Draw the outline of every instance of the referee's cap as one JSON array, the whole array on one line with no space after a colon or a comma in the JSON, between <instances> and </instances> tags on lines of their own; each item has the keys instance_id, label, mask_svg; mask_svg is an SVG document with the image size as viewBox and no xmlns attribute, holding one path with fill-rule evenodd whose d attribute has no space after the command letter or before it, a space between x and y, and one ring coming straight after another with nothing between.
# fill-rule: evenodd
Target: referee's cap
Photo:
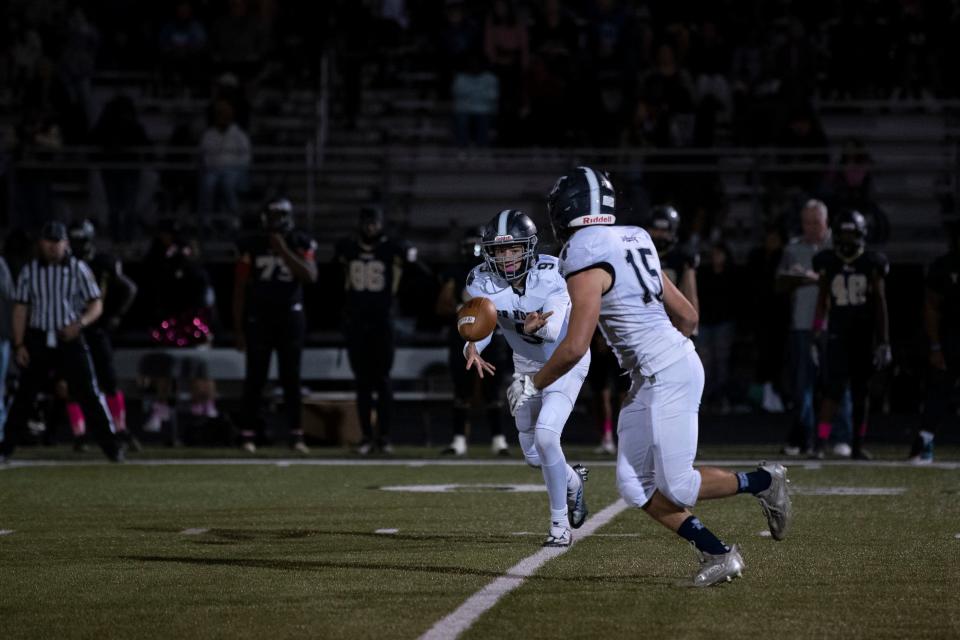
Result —
<instances>
[{"instance_id":1,"label":"referee's cap","mask_svg":"<svg viewBox=\"0 0 960 640\"><path fill-rule=\"evenodd\" d=\"M42 226L40 237L45 240L56 242L67 240L68 235L66 226L62 222L54 221L49 221Z\"/></svg>"}]
</instances>

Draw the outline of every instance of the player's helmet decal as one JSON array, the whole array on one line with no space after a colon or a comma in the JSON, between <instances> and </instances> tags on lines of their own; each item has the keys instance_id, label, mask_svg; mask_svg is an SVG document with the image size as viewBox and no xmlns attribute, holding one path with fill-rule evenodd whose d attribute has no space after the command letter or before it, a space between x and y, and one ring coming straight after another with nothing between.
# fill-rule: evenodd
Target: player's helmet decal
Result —
<instances>
[{"instance_id":1,"label":"player's helmet decal","mask_svg":"<svg viewBox=\"0 0 960 640\"><path fill-rule=\"evenodd\" d=\"M862 214L854 210L848 210L840 213L834 221L833 227L835 251L842 258L847 261L852 261L861 255L865 249L867 233L867 225L866 220Z\"/></svg>"},{"instance_id":2,"label":"player's helmet decal","mask_svg":"<svg viewBox=\"0 0 960 640\"><path fill-rule=\"evenodd\" d=\"M596 225L613 225L616 221L615 213L616 199L614 188L607 174L589 167L578 167L574 171L559 178L548 195L547 208L554 234L561 241L569 237L577 228Z\"/></svg>"}]
</instances>

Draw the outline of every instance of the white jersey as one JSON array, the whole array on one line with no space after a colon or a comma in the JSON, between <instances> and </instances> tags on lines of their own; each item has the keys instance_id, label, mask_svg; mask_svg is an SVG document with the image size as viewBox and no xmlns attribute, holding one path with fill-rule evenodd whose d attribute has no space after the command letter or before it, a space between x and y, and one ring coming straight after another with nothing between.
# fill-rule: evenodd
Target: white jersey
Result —
<instances>
[{"instance_id":1,"label":"white jersey","mask_svg":"<svg viewBox=\"0 0 960 640\"><path fill-rule=\"evenodd\" d=\"M610 289L602 296L599 323L603 335L615 353L622 368L629 371L637 369L644 376L653 375L695 350L692 342L675 328L669 318L663 303L663 287L659 257L649 234L642 228L631 226L598 226L577 230L561 253L561 271L565 278L587 269L598 267L610 272L613 282Z\"/></svg>"},{"instance_id":2,"label":"white jersey","mask_svg":"<svg viewBox=\"0 0 960 640\"><path fill-rule=\"evenodd\" d=\"M566 333L570 304L565 280L560 274L558 258L547 255L538 255L535 263L527 274L523 294L519 293L506 281L490 271L485 264L478 265L468 274L466 291L470 297L487 297L493 302L497 310L497 323L514 354L514 359L519 369L528 370L530 366L520 366L524 360L541 365L546 362ZM524 319L529 312L545 313L549 311L553 312L546 325L532 335L523 334ZM478 350L482 350L490 342L489 338L477 343ZM532 371L541 368L537 365Z\"/></svg>"}]
</instances>

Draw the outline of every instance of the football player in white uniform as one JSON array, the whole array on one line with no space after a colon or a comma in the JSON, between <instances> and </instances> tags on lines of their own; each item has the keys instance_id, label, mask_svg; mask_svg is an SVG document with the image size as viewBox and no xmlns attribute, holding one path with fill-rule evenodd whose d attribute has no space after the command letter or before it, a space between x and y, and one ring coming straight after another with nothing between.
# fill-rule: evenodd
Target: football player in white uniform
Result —
<instances>
[{"instance_id":1,"label":"football player in white uniform","mask_svg":"<svg viewBox=\"0 0 960 640\"><path fill-rule=\"evenodd\" d=\"M717 468L693 468L698 436L698 411L704 383L703 367L688 336L697 326L698 314L669 279L662 276L657 251L648 233L640 227L615 225L615 193L607 176L586 166L558 179L548 198L548 210L556 237L566 243L561 252L561 270L566 278L572 304L567 334L543 368L534 375L523 373L516 377L507 394L513 410L571 369L587 351L597 323L623 368L630 372L632 384L620 414L617 483L622 497L694 545L702 561L692 583L697 586L708 586L741 575L744 564L736 545L727 547L688 510L700 499L717 498L748 492L758 497L773 537L779 541L785 535L792 512L784 467L778 464L762 465L756 471L737 473Z\"/></svg>"},{"instance_id":2,"label":"football player in white uniform","mask_svg":"<svg viewBox=\"0 0 960 640\"><path fill-rule=\"evenodd\" d=\"M467 294L471 297L486 297L493 301L497 310L497 322L512 350L515 371L521 374L533 374L542 367L566 332L570 302L565 281L559 272L558 259L552 256L536 254L537 230L531 219L519 210L504 210L493 217L484 229L482 240L484 263L474 268L467 278ZM529 396L527 403L514 413L520 442L526 461L532 466L541 468L547 489L550 509L550 528L544 546L568 546L572 540L571 529L580 527L588 514L582 487L589 470L579 465L572 467L567 464L560 442L563 429L589 368L589 353L584 353L563 374ZM467 369L475 368L480 376L494 373L495 368L479 355L490 342L490 337L478 342L467 342L464 348Z\"/></svg>"}]
</instances>

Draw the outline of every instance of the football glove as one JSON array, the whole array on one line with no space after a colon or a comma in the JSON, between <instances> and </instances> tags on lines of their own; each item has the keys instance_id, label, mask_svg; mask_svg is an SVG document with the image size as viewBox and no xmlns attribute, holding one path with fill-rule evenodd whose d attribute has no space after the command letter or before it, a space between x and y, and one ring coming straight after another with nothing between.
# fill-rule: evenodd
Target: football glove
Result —
<instances>
[{"instance_id":1,"label":"football glove","mask_svg":"<svg viewBox=\"0 0 960 640\"><path fill-rule=\"evenodd\" d=\"M892 361L892 355L891 348L889 344L884 343L879 345L875 348L873 362L874 366L878 369L883 369L890 365Z\"/></svg>"},{"instance_id":2,"label":"football glove","mask_svg":"<svg viewBox=\"0 0 960 640\"><path fill-rule=\"evenodd\" d=\"M513 381L507 390L508 401L511 415L515 416L518 409L522 404L535 395L538 391L534 385L530 375L514 373L513 377Z\"/></svg>"}]
</instances>

